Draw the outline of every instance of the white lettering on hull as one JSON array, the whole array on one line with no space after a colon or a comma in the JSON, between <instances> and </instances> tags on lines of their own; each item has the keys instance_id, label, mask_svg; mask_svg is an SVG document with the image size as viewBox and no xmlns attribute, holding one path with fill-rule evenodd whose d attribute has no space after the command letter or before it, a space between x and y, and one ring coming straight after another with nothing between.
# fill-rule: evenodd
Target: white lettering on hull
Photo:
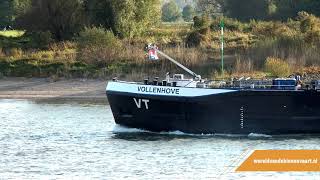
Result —
<instances>
[{"instance_id":1,"label":"white lettering on hull","mask_svg":"<svg viewBox=\"0 0 320 180\"><path fill-rule=\"evenodd\" d=\"M239 90L225 89L216 89L196 88L174 87L159 86L149 85L144 85L131 83L121 82L109 82L106 89L107 91L122 92L139 94L148 95L155 95L168 96L189 97L196 97L210 95L226 93L230 93L238 91ZM139 104L138 99L136 104L140 105Z\"/></svg>"},{"instance_id":2,"label":"white lettering on hull","mask_svg":"<svg viewBox=\"0 0 320 180\"><path fill-rule=\"evenodd\" d=\"M176 88L159 87L152 87L142 86L138 86L138 92L151 93L164 94L168 94L179 95L180 93L180 89Z\"/></svg>"},{"instance_id":3,"label":"white lettering on hull","mask_svg":"<svg viewBox=\"0 0 320 180\"><path fill-rule=\"evenodd\" d=\"M140 102L143 102L145 106L145 110L146 108L148 111L149 107L148 103L151 102L147 99L138 99L138 100L135 98L133 98L134 101L136 106L137 106L138 109L141 109L141 105L142 103Z\"/></svg>"},{"instance_id":4,"label":"white lettering on hull","mask_svg":"<svg viewBox=\"0 0 320 180\"><path fill-rule=\"evenodd\" d=\"M145 99L141 99L143 100L141 101L145 103L145 107L148 111L149 108L148 104L149 102L149 100Z\"/></svg>"},{"instance_id":5,"label":"white lettering on hull","mask_svg":"<svg viewBox=\"0 0 320 180\"><path fill-rule=\"evenodd\" d=\"M140 98L138 102L136 99L137 98L133 98L136 105L139 110L141 107L141 100Z\"/></svg>"}]
</instances>

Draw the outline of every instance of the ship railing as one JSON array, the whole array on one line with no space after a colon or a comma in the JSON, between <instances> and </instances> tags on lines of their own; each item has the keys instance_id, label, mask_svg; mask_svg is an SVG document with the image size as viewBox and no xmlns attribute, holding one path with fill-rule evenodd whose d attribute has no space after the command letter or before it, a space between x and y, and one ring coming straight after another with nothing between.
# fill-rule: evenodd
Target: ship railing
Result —
<instances>
[{"instance_id":1,"label":"ship railing","mask_svg":"<svg viewBox=\"0 0 320 180\"><path fill-rule=\"evenodd\" d=\"M256 80L252 79L250 80L232 80L234 81L212 80L208 81L208 84L210 88L221 88L248 89L265 89L284 90L292 90L297 89L297 86L295 85L277 85L273 84L273 80Z\"/></svg>"},{"instance_id":2,"label":"ship railing","mask_svg":"<svg viewBox=\"0 0 320 180\"><path fill-rule=\"evenodd\" d=\"M289 85L256 85L252 84L251 86L223 86L219 88L228 88L245 89L266 89L283 90L292 90L296 89L297 86Z\"/></svg>"},{"instance_id":3,"label":"ship railing","mask_svg":"<svg viewBox=\"0 0 320 180\"><path fill-rule=\"evenodd\" d=\"M259 90L267 89L272 90L313 90L320 91L320 80L317 80L318 83L315 83L313 79L311 82L306 82L302 84L298 85L284 85L278 84L274 85L272 80L254 80L250 79L252 80L236 80L232 81L216 80L207 80L202 82L203 86L198 86L198 84L197 83L197 87L206 88L218 88L231 89L235 89L250 90L248 89ZM142 85L147 83L144 82L135 82L123 81L119 80L116 78L114 78L113 81L130 84L137 84ZM170 83L167 84L167 86L175 86ZM163 86L162 83L161 86ZM150 84L153 85L155 84Z\"/></svg>"},{"instance_id":4,"label":"ship railing","mask_svg":"<svg viewBox=\"0 0 320 180\"><path fill-rule=\"evenodd\" d=\"M114 80L113 81L121 83L132 84L145 84L142 82L132 82L134 81L131 82L129 81L117 80L118 79Z\"/></svg>"}]
</instances>

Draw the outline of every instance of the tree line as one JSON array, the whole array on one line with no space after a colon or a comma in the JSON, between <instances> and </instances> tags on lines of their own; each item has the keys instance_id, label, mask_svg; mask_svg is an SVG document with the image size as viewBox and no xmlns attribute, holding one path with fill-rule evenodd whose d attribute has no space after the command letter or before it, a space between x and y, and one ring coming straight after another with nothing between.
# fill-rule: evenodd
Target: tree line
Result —
<instances>
[{"instance_id":1,"label":"tree line","mask_svg":"<svg viewBox=\"0 0 320 180\"><path fill-rule=\"evenodd\" d=\"M121 38L126 37L131 38L142 35L146 30L162 21L167 21L169 22L176 21L182 18L185 21L192 21L195 16L206 14L213 17L218 16L225 16L237 19L243 21L248 21L252 19L261 20L285 20L296 17L298 12L303 11L317 15L320 15L320 1L316 0L219 0L195 0L194 3L188 3L182 10L177 4L175 0L166 1L166 3L162 3L158 0L1 0L0 5L0 28L11 24L16 28L27 30L29 32L47 31L51 33L54 39L61 40L70 39L85 27L95 26L104 28L112 31L117 36Z\"/></svg>"},{"instance_id":2,"label":"tree line","mask_svg":"<svg viewBox=\"0 0 320 180\"><path fill-rule=\"evenodd\" d=\"M48 31L53 35L53 38L59 40L70 39L82 29L89 26L96 26L111 30L119 37L128 37L130 38L141 34L144 30L149 28L160 21L160 2L156 0L75 0L2 0L0 3L0 26L5 26L13 23L15 28L23 29L29 32Z\"/></svg>"},{"instance_id":3,"label":"tree line","mask_svg":"<svg viewBox=\"0 0 320 180\"><path fill-rule=\"evenodd\" d=\"M314 0L240 0L194 0L193 4L188 4L184 7L182 11L178 8L178 3L180 0L173 1L173 0L166 3L162 8L162 21L175 21L182 17L186 21L190 21L194 15L201 15L203 14L210 15L213 17L220 16L224 16L236 19L242 21L248 21L253 19L258 20L281 20L285 21L289 18L293 18L297 16L298 12L304 11L314 15L319 16L320 14L320 1Z\"/></svg>"},{"instance_id":4,"label":"tree line","mask_svg":"<svg viewBox=\"0 0 320 180\"><path fill-rule=\"evenodd\" d=\"M286 20L289 18L293 18L297 16L298 12L303 11L319 16L320 14L320 1L316 0L197 0L197 5L198 11L206 13L213 15L221 15L237 19L243 21L248 21L252 19L259 20Z\"/></svg>"}]
</instances>

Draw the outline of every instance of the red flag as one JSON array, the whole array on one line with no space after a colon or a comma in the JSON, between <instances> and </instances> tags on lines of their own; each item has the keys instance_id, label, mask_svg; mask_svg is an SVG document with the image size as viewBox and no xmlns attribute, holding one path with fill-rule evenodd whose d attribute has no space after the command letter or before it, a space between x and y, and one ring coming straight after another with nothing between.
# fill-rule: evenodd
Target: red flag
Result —
<instances>
[{"instance_id":1,"label":"red flag","mask_svg":"<svg viewBox=\"0 0 320 180\"><path fill-rule=\"evenodd\" d=\"M157 51L154 49L149 49L148 52L148 56L149 60L158 60L159 58L157 54Z\"/></svg>"}]
</instances>

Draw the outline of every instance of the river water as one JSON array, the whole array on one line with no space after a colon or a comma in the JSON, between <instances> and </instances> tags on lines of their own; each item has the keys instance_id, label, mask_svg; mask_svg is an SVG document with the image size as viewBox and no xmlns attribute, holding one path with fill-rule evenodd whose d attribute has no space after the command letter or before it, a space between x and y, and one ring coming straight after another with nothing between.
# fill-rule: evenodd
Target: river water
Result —
<instances>
[{"instance_id":1,"label":"river water","mask_svg":"<svg viewBox=\"0 0 320 180\"><path fill-rule=\"evenodd\" d=\"M260 135L239 136L223 135L190 135L177 132L165 133L150 133L134 129L128 129L115 125L109 105L100 104L48 102L36 102L24 100L0 100L0 179L140 179L272 179L276 178L287 179L320 179L320 173L293 172L287 173L277 173L273 172L261 173L248 172L244 173L235 172L236 167L255 149L320 149L320 137L314 136L273 137Z\"/></svg>"}]
</instances>

